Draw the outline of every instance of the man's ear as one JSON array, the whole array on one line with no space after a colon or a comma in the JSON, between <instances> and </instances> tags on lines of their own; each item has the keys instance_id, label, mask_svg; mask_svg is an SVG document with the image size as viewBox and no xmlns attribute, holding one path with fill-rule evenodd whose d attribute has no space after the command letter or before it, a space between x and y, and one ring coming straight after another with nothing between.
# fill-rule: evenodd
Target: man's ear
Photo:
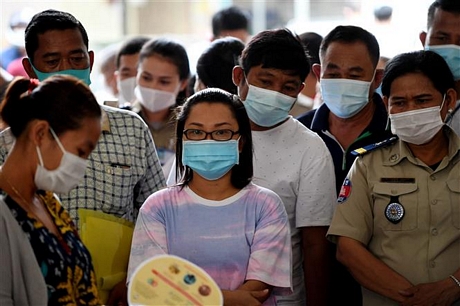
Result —
<instances>
[{"instance_id":1,"label":"man's ear","mask_svg":"<svg viewBox=\"0 0 460 306\"><path fill-rule=\"evenodd\" d=\"M444 102L447 107L447 109L454 109L456 106L456 102L458 98L456 91L452 88L449 88L446 93L445 102Z\"/></svg>"},{"instance_id":2,"label":"man's ear","mask_svg":"<svg viewBox=\"0 0 460 306\"><path fill-rule=\"evenodd\" d=\"M244 72L241 66L238 65L234 67L232 71L232 80L235 86L240 86L242 81L244 80L245 76L244 77Z\"/></svg>"},{"instance_id":3,"label":"man's ear","mask_svg":"<svg viewBox=\"0 0 460 306\"><path fill-rule=\"evenodd\" d=\"M384 74L384 69L376 69L375 75L373 83L374 83L375 88L378 88L381 84Z\"/></svg>"},{"instance_id":4,"label":"man's ear","mask_svg":"<svg viewBox=\"0 0 460 306\"><path fill-rule=\"evenodd\" d=\"M319 64L313 64L312 69L312 70L316 77L319 83L321 76L321 65Z\"/></svg>"},{"instance_id":5,"label":"man's ear","mask_svg":"<svg viewBox=\"0 0 460 306\"><path fill-rule=\"evenodd\" d=\"M93 51L89 51L88 54L89 54L90 64L90 71L91 73L92 69L94 62L94 53Z\"/></svg>"},{"instance_id":6,"label":"man's ear","mask_svg":"<svg viewBox=\"0 0 460 306\"><path fill-rule=\"evenodd\" d=\"M423 47L425 47L426 40L427 34L425 31L423 31L419 34L419 38L421 42Z\"/></svg>"},{"instance_id":7,"label":"man's ear","mask_svg":"<svg viewBox=\"0 0 460 306\"><path fill-rule=\"evenodd\" d=\"M27 57L26 57L22 59L22 64L27 74L30 78L38 78L35 73L32 67L32 65L29 58Z\"/></svg>"}]
</instances>

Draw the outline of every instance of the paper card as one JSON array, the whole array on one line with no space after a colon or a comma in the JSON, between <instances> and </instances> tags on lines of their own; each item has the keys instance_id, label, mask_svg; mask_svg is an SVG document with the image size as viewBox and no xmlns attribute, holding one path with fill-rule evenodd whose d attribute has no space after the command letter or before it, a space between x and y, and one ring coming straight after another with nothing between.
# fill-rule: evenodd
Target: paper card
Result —
<instances>
[{"instance_id":1,"label":"paper card","mask_svg":"<svg viewBox=\"0 0 460 306\"><path fill-rule=\"evenodd\" d=\"M223 305L223 297L220 289L213 279L201 268L194 264L182 258L172 255L159 255L142 263L133 274L129 283L128 290L128 300L130 305L214 305L218 306Z\"/></svg>"}]
</instances>

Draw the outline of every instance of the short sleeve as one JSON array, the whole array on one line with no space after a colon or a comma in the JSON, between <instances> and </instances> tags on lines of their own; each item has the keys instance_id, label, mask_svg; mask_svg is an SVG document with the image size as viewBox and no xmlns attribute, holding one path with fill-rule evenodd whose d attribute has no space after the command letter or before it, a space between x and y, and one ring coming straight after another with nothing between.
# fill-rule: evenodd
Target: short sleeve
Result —
<instances>
[{"instance_id":1,"label":"short sleeve","mask_svg":"<svg viewBox=\"0 0 460 306\"><path fill-rule=\"evenodd\" d=\"M373 221L372 200L367 179L367 168L362 158L357 158L351 168L342 186L339 196L339 204L335 212L331 225L327 234L327 238L335 243L338 236L343 236L355 239L367 245L373 234Z\"/></svg>"},{"instance_id":2,"label":"short sleeve","mask_svg":"<svg viewBox=\"0 0 460 306\"><path fill-rule=\"evenodd\" d=\"M292 293L291 289L291 248L289 224L287 215L283 204L280 198L275 194L270 191L266 196L265 201L259 203L261 208L259 218L251 247L251 252L246 279L258 280L273 286L275 294L280 295L284 295Z\"/></svg>"},{"instance_id":3,"label":"short sleeve","mask_svg":"<svg viewBox=\"0 0 460 306\"><path fill-rule=\"evenodd\" d=\"M296 206L296 227L317 226L329 226L336 206L336 187L333 161L329 151L323 141L318 137L313 140L317 142L315 156L303 155L302 167L300 175L299 190Z\"/></svg>"},{"instance_id":4,"label":"short sleeve","mask_svg":"<svg viewBox=\"0 0 460 306\"><path fill-rule=\"evenodd\" d=\"M144 261L156 255L167 254L167 247L165 221L161 213L158 203L161 203L161 197L156 193L149 197L140 210L134 230L128 268L128 282L136 269Z\"/></svg>"}]
</instances>

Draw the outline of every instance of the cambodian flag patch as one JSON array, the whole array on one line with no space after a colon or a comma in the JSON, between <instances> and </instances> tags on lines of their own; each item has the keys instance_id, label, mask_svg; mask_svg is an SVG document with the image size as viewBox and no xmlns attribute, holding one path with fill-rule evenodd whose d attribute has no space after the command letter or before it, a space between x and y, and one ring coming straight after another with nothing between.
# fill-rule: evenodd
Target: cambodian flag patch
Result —
<instances>
[{"instance_id":1,"label":"cambodian flag patch","mask_svg":"<svg viewBox=\"0 0 460 306\"><path fill-rule=\"evenodd\" d=\"M339 203L343 203L347 200L351 193L352 187L351 181L347 178L344 181L339 194L337 201Z\"/></svg>"}]
</instances>

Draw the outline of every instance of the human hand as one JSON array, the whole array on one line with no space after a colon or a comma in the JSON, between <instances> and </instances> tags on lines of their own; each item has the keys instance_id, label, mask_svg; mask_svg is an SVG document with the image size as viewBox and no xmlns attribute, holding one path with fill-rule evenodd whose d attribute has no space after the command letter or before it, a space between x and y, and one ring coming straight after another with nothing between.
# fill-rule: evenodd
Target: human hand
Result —
<instances>
[{"instance_id":1,"label":"human hand","mask_svg":"<svg viewBox=\"0 0 460 306\"><path fill-rule=\"evenodd\" d=\"M260 306L268 298L269 292L268 288L263 290L255 291L237 290L231 291L227 290L223 290L224 302L224 306Z\"/></svg>"},{"instance_id":2,"label":"human hand","mask_svg":"<svg viewBox=\"0 0 460 306\"><path fill-rule=\"evenodd\" d=\"M120 282L114 286L110 292L106 305L115 306L128 306L127 295L127 291L126 279L125 279Z\"/></svg>"},{"instance_id":3,"label":"human hand","mask_svg":"<svg viewBox=\"0 0 460 306\"><path fill-rule=\"evenodd\" d=\"M398 292L406 299L399 304L402 306L408 306L412 305L423 306L430 306L434 305L445 306L449 306L453 304L459 297L459 289L457 285L449 278L436 282L419 284L410 288Z\"/></svg>"}]
</instances>

